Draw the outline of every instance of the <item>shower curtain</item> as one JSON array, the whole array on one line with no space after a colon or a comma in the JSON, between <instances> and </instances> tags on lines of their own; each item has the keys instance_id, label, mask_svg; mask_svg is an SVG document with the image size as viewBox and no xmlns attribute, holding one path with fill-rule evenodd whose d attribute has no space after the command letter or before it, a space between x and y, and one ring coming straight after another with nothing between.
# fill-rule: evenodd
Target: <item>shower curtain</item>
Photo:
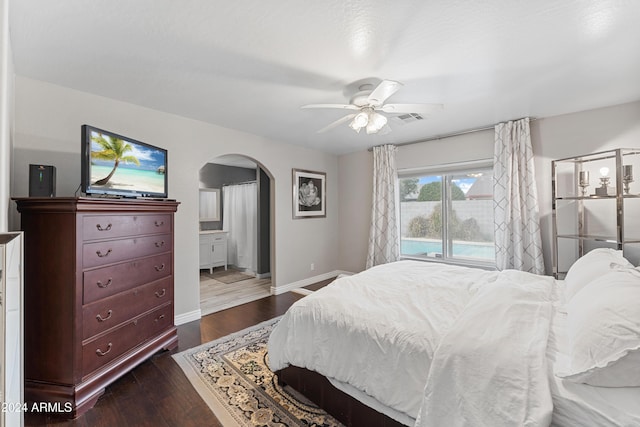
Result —
<instances>
[{"instance_id":1,"label":"shower curtain","mask_svg":"<svg viewBox=\"0 0 640 427\"><path fill-rule=\"evenodd\" d=\"M252 183L223 186L223 230L228 231L228 263L237 267L253 273L257 272L257 183Z\"/></svg>"}]
</instances>

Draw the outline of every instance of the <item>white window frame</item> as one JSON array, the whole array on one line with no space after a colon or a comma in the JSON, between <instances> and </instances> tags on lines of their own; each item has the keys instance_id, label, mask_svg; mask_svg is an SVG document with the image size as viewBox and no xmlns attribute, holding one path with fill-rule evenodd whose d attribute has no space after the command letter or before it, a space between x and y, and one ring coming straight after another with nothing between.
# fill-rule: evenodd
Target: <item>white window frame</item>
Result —
<instances>
[{"instance_id":1,"label":"white window frame","mask_svg":"<svg viewBox=\"0 0 640 427\"><path fill-rule=\"evenodd\" d=\"M441 206L442 210L441 214L443 231L442 236L442 257L413 256L401 254L401 259L409 259L430 262L435 262L490 269L496 269L495 261L483 261L461 257L452 255L449 243L448 226L449 214L453 209L450 193L451 176L455 174L470 172L476 169L489 169L493 170L493 159L483 159L481 160L429 166L419 168L405 169L398 170L398 179L422 177L426 175L438 175L442 176L442 201ZM400 201L398 197L397 203L400 207ZM402 239L400 233L398 239Z\"/></svg>"}]
</instances>

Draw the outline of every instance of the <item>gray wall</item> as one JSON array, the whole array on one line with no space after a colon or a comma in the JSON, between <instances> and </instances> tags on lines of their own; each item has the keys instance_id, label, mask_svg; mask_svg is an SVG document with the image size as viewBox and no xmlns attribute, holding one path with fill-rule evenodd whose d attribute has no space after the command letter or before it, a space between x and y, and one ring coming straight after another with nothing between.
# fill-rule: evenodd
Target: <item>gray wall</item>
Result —
<instances>
[{"instance_id":1,"label":"gray wall","mask_svg":"<svg viewBox=\"0 0 640 427\"><path fill-rule=\"evenodd\" d=\"M640 100L631 103L531 121L531 136L535 159L536 179L540 212L542 236L546 271L550 274L552 266L551 166L551 160L617 148L640 148ZM340 188L349 189L340 193L340 268L351 271L361 271L365 267L371 207L372 175L372 152L362 151L339 157L340 174ZM411 169L425 166L493 158L493 129L466 135L400 147L397 156L398 169Z\"/></svg>"},{"instance_id":2,"label":"gray wall","mask_svg":"<svg viewBox=\"0 0 640 427\"><path fill-rule=\"evenodd\" d=\"M551 164L552 160L618 148L640 148L640 101L631 103L542 119L533 122L531 127L533 150L535 155L536 179L539 197L542 234L546 270L550 274L552 265L552 247ZM630 207L635 207L636 217L640 214L640 205L632 203ZM614 221L614 218L607 217L607 222ZM626 232L632 231L632 228L626 227ZM637 255L632 261L639 262Z\"/></svg>"},{"instance_id":3,"label":"gray wall","mask_svg":"<svg viewBox=\"0 0 640 427\"><path fill-rule=\"evenodd\" d=\"M270 202L271 198L270 185L270 179L266 173L260 167L258 170L259 194L258 209L259 213L258 220L258 245L257 274L262 275L270 273L271 257L271 232L270 228L271 220L271 213Z\"/></svg>"},{"instance_id":4,"label":"gray wall","mask_svg":"<svg viewBox=\"0 0 640 427\"><path fill-rule=\"evenodd\" d=\"M339 185L342 190L339 197L340 211L340 268L347 271L358 272L365 268L367 253L368 235L371 222L373 167L373 157L371 152L361 151L341 156L339 160L340 174ZM399 147L396 157L397 169L408 171L414 169L460 162L491 159L493 147L493 134L490 130L446 139L403 146Z\"/></svg>"},{"instance_id":5,"label":"gray wall","mask_svg":"<svg viewBox=\"0 0 640 427\"><path fill-rule=\"evenodd\" d=\"M222 188L223 185L234 184L258 179L257 178L257 172L255 168L248 168L224 165L213 163L206 163L200 170L200 181L203 188Z\"/></svg>"},{"instance_id":6,"label":"gray wall","mask_svg":"<svg viewBox=\"0 0 640 427\"><path fill-rule=\"evenodd\" d=\"M14 82L14 74L10 41L9 26L9 7L8 0L0 0L0 231L8 231L8 226L10 187L10 180L12 137Z\"/></svg>"},{"instance_id":7,"label":"gray wall","mask_svg":"<svg viewBox=\"0 0 640 427\"><path fill-rule=\"evenodd\" d=\"M371 223L373 182L372 178L373 158L372 153L365 151L360 151L345 155L339 157L339 186L341 190L338 196L339 218L339 249L340 269L352 272L364 271L367 255L368 235Z\"/></svg>"},{"instance_id":8,"label":"gray wall","mask_svg":"<svg viewBox=\"0 0 640 427\"><path fill-rule=\"evenodd\" d=\"M275 214L272 219L272 284L277 294L279 288L335 271L338 266L338 206L331 198L327 204L327 218L299 221L292 219L291 170L297 168L327 172L327 193L337 198L338 156L270 140L246 133L31 79L17 75L15 87L15 152L11 191L12 196L28 196L28 163L52 164L57 167L57 196L73 196L80 182L80 129L82 124L90 124L168 149L169 153L169 196L180 201L175 224L175 310L179 323L199 318L198 236L199 222L199 170L207 163L223 155L243 155L253 160L268 173L271 179L271 203ZM12 203L10 228L19 229L19 217ZM310 263L315 263L315 271L310 270Z\"/></svg>"}]
</instances>

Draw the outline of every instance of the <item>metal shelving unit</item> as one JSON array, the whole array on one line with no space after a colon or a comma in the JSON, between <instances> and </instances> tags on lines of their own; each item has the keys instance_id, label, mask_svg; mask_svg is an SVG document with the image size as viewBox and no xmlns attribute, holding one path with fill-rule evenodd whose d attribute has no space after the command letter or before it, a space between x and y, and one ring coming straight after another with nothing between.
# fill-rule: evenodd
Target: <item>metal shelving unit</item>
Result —
<instances>
[{"instance_id":1,"label":"metal shelving unit","mask_svg":"<svg viewBox=\"0 0 640 427\"><path fill-rule=\"evenodd\" d=\"M640 176L640 149L621 149L612 150L556 160L552 161L552 200L553 246L553 273L556 278L563 278L573 261L595 247L609 247L624 251L628 249L627 245L640 243L640 223L636 224L635 218L625 214L625 209L636 213L640 211L640 183L634 185L633 171ZM633 222L625 233L625 222Z\"/></svg>"}]
</instances>

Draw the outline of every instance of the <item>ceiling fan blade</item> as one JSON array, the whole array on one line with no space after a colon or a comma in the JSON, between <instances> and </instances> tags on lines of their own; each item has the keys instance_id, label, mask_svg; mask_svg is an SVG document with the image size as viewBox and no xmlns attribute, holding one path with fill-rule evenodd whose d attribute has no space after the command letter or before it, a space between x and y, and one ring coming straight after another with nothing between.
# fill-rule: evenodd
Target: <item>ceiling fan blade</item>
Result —
<instances>
[{"instance_id":1,"label":"ceiling fan blade","mask_svg":"<svg viewBox=\"0 0 640 427\"><path fill-rule=\"evenodd\" d=\"M357 106L350 104L308 104L310 105L305 105L300 108L305 109L315 109L322 108L341 109L354 110L358 110L361 108Z\"/></svg>"},{"instance_id":2,"label":"ceiling fan blade","mask_svg":"<svg viewBox=\"0 0 640 427\"><path fill-rule=\"evenodd\" d=\"M354 118L357 114L358 113L352 113L354 114L349 114L331 123L325 127L317 131L317 133L324 133Z\"/></svg>"},{"instance_id":3,"label":"ceiling fan blade","mask_svg":"<svg viewBox=\"0 0 640 427\"><path fill-rule=\"evenodd\" d=\"M443 104L386 104L376 109L388 113L414 113L422 115L427 115L435 111L439 110L443 108Z\"/></svg>"},{"instance_id":4,"label":"ceiling fan blade","mask_svg":"<svg viewBox=\"0 0 640 427\"><path fill-rule=\"evenodd\" d=\"M391 96L399 90L402 85L402 83L396 81L388 80L383 80L372 92L368 97L368 103L372 106L376 107L380 106Z\"/></svg>"}]
</instances>

